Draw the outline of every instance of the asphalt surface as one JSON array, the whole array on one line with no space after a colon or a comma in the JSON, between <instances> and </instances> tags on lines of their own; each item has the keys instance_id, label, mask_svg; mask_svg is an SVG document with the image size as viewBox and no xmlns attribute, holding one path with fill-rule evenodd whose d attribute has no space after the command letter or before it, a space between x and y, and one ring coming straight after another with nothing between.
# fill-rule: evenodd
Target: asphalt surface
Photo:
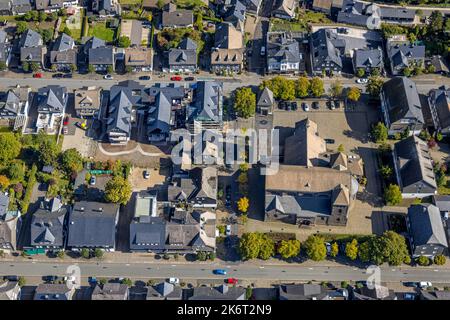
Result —
<instances>
[{"instance_id":1,"label":"asphalt surface","mask_svg":"<svg viewBox=\"0 0 450 320\"><path fill-rule=\"evenodd\" d=\"M307 281L311 280L320 281L356 281L367 280L368 276L365 269L347 266L319 267L302 267L297 264L293 265L272 265L234 264L230 265L217 263L209 264L185 263L172 264L164 263L136 263L132 264L114 263L92 263L88 262L78 264L81 270L82 279L91 276L112 278L121 277L127 277L135 279L154 279L177 277L181 279L223 279L229 277L248 280ZM443 283L450 283L450 269L401 268L391 268L383 267L380 273L382 282L429 281ZM14 275L32 277L37 277L51 275L64 276L69 263L63 264L39 262L2 262L0 266L0 275ZM213 269L227 269L227 275L213 275Z\"/></svg>"}]
</instances>

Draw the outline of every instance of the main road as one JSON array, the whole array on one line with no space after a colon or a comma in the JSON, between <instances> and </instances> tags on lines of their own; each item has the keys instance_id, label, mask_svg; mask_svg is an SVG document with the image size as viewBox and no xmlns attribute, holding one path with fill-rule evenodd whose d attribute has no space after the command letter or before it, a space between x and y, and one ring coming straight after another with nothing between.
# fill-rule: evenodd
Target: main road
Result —
<instances>
[{"instance_id":1,"label":"main road","mask_svg":"<svg viewBox=\"0 0 450 320\"><path fill-rule=\"evenodd\" d=\"M277 265L245 263L233 264L215 263L209 264L187 263L179 263L175 264L150 262L146 263L120 263L85 262L77 264L80 268L83 280L90 276L110 278L125 277L142 280L175 277L186 280L196 279L200 280L223 279L227 277L253 281L260 280L295 281L356 281L367 280L369 276L364 269L348 266L313 266L307 267L299 265ZM429 281L439 283L450 283L450 269L436 268L386 267L382 267L380 273L382 282L419 281ZM30 261L22 262L5 262L0 262L0 275L14 275L30 277L40 277L50 275L65 276L69 263L34 262ZM214 275L212 271L219 268L227 270L227 276Z\"/></svg>"}]
</instances>

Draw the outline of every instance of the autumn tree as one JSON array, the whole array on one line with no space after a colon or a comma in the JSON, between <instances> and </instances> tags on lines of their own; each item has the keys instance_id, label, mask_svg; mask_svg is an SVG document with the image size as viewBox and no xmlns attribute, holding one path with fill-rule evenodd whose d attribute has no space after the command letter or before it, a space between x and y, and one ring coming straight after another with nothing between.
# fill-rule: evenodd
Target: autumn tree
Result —
<instances>
[{"instance_id":1,"label":"autumn tree","mask_svg":"<svg viewBox=\"0 0 450 320\"><path fill-rule=\"evenodd\" d=\"M346 256L352 260L354 260L357 258L358 254L358 241L355 239L351 240L353 241L347 243L345 247L345 252Z\"/></svg>"},{"instance_id":2,"label":"autumn tree","mask_svg":"<svg viewBox=\"0 0 450 320\"><path fill-rule=\"evenodd\" d=\"M247 197L243 197L239 199L237 204L238 206L238 210L243 213L246 213L248 211L249 205L249 199Z\"/></svg>"},{"instance_id":3,"label":"autumn tree","mask_svg":"<svg viewBox=\"0 0 450 320\"><path fill-rule=\"evenodd\" d=\"M309 79L306 77L299 77L296 82L296 97L299 98L303 98L308 96L309 95L310 83Z\"/></svg>"},{"instance_id":4,"label":"autumn tree","mask_svg":"<svg viewBox=\"0 0 450 320\"><path fill-rule=\"evenodd\" d=\"M234 108L237 113L239 117L245 118L249 118L255 114L256 106L256 96L250 88L240 88L236 90L234 100Z\"/></svg>"},{"instance_id":5,"label":"autumn tree","mask_svg":"<svg viewBox=\"0 0 450 320\"><path fill-rule=\"evenodd\" d=\"M298 256L300 252L300 247L301 245L299 240L282 240L278 247L277 252L285 259L287 259Z\"/></svg>"},{"instance_id":6,"label":"autumn tree","mask_svg":"<svg viewBox=\"0 0 450 320\"><path fill-rule=\"evenodd\" d=\"M320 261L325 259L327 254L327 251L323 237L322 237L318 235L310 235L303 245L306 251L308 258L309 258L315 261Z\"/></svg>"},{"instance_id":7,"label":"autumn tree","mask_svg":"<svg viewBox=\"0 0 450 320\"><path fill-rule=\"evenodd\" d=\"M310 85L310 89L313 96L315 97L319 97L323 95L325 91L324 89L324 85L323 80L318 77L313 77L315 78L311 79Z\"/></svg>"},{"instance_id":8,"label":"autumn tree","mask_svg":"<svg viewBox=\"0 0 450 320\"><path fill-rule=\"evenodd\" d=\"M132 188L130 182L126 179L120 176L116 176L107 182L105 189L105 199L107 202L118 203L125 205L129 200L131 196L132 192Z\"/></svg>"}]
</instances>

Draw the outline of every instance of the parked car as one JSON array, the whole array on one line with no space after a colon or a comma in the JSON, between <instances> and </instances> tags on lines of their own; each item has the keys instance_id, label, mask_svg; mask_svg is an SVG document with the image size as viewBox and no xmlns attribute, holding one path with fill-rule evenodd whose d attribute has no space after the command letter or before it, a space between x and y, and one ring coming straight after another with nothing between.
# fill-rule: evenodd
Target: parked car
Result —
<instances>
[{"instance_id":1,"label":"parked car","mask_svg":"<svg viewBox=\"0 0 450 320\"><path fill-rule=\"evenodd\" d=\"M67 282L72 282L76 281L76 280L75 276L66 276L62 279Z\"/></svg>"},{"instance_id":2,"label":"parked car","mask_svg":"<svg viewBox=\"0 0 450 320\"><path fill-rule=\"evenodd\" d=\"M139 80L151 80L151 77L149 76L141 76L140 75Z\"/></svg>"},{"instance_id":3,"label":"parked car","mask_svg":"<svg viewBox=\"0 0 450 320\"><path fill-rule=\"evenodd\" d=\"M103 78L106 80L113 80L113 79L112 75L108 74L106 74Z\"/></svg>"},{"instance_id":4,"label":"parked car","mask_svg":"<svg viewBox=\"0 0 450 320\"><path fill-rule=\"evenodd\" d=\"M42 78L43 77L42 73L35 73L34 75L33 73L33 78Z\"/></svg>"},{"instance_id":5,"label":"parked car","mask_svg":"<svg viewBox=\"0 0 450 320\"><path fill-rule=\"evenodd\" d=\"M340 101L339 100L335 100L334 103L335 108L340 108Z\"/></svg>"},{"instance_id":6,"label":"parked car","mask_svg":"<svg viewBox=\"0 0 450 320\"><path fill-rule=\"evenodd\" d=\"M368 83L368 79L364 78L360 78L355 81L359 84L366 84Z\"/></svg>"},{"instance_id":7,"label":"parked car","mask_svg":"<svg viewBox=\"0 0 450 320\"><path fill-rule=\"evenodd\" d=\"M227 274L226 270L222 269L214 269L213 272L213 274L220 275L225 275Z\"/></svg>"},{"instance_id":8,"label":"parked car","mask_svg":"<svg viewBox=\"0 0 450 320\"><path fill-rule=\"evenodd\" d=\"M403 285L407 287L411 287L415 288L418 287L418 283L416 282L403 282Z\"/></svg>"},{"instance_id":9,"label":"parked car","mask_svg":"<svg viewBox=\"0 0 450 320\"><path fill-rule=\"evenodd\" d=\"M182 77L180 76L173 76L169 79L172 81L182 81Z\"/></svg>"},{"instance_id":10,"label":"parked car","mask_svg":"<svg viewBox=\"0 0 450 320\"><path fill-rule=\"evenodd\" d=\"M55 282L58 278L58 276L54 275L47 275L49 276L44 276L43 279L45 282Z\"/></svg>"},{"instance_id":11,"label":"parked car","mask_svg":"<svg viewBox=\"0 0 450 320\"><path fill-rule=\"evenodd\" d=\"M295 111L298 109L298 105L296 101L295 101L291 103L291 108L294 112Z\"/></svg>"},{"instance_id":12,"label":"parked car","mask_svg":"<svg viewBox=\"0 0 450 320\"><path fill-rule=\"evenodd\" d=\"M328 102L327 100L327 106L330 108L328 109L334 110L335 109L335 105L334 105L333 101L329 100Z\"/></svg>"},{"instance_id":13,"label":"parked car","mask_svg":"<svg viewBox=\"0 0 450 320\"><path fill-rule=\"evenodd\" d=\"M69 124L69 119L70 121L69 116L66 116L63 121L63 125L65 126Z\"/></svg>"},{"instance_id":14,"label":"parked car","mask_svg":"<svg viewBox=\"0 0 450 320\"><path fill-rule=\"evenodd\" d=\"M144 179L149 179L150 178L150 174L148 170L144 170L143 175Z\"/></svg>"},{"instance_id":15,"label":"parked car","mask_svg":"<svg viewBox=\"0 0 450 320\"><path fill-rule=\"evenodd\" d=\"M307 103L303 103L303 110L306 112L308 112L310 109Z\"/></svg>"},{"instance_id":16,"label":"parked car","mask_svg":"<svg viewBox=\"0 0 450 320\"><path fill-rule=\"evenodd\" d=\"M335 140L330 138L327 138L323 140L328 144L334 144L335 142Z\"/></svg>"},{"instance_id":17,"label":"parked car","mask_svg":"<svg viewBox=\"0 0 450 320\"><path fill-rule=\"evenodd\" d=\"M228 278L224 281L228 284L237 284L238 282L239 281L235 278Z\"/></svg>"},{"instance_id":18,"label":"parked car","mask_svg":"<svg viewBox=\"0 0 450 320\"><path fill-rule=\"evenodd\" d=\"M68 74L64 74L63 77L64 78L73 78L73 75L70 73L66 73Z\"/></svg>"},{"instance_id":19,"label":"parked car","mask_svg":"<svg viewBox=\"0 0 450 320\"><path fill-rule=\"evenodd\" d=\"M231 234L231 225L227 225L226 228L226 236L230 236Z\"/></svg>"},{"instance_id":20,"label":"parked car","mask_svg":"<svg viewBox=\"0 0 450 320\"><path fill-rule=\"evenodd\" d=\"M315 109L319 109L319 103L317 101L313 101L315 102L312 102L312 108Z\"/></svg>"},{"instance_id":21,"label":"parked car","mask_svg":"<svg viewBox=\"0 0 450 320\"><path fill-rule=\"evenodd\" d=\"M53 78L63 78L64 75L61 73L55 73L57 74L53 74L52 77Z\"/></svg>"},{"instance_id":22,"label":"parked car","mask_svg":"<svg viewBox=\"0 0 450 320\"><path fill-rule=\"evenodd\" d=\"M96 277L89 277L88 279L88 283L91 284L96 284L97 282L97 281Z\"/></svg>"},{"instance_id":23,"label":"parked car","mask_svg":"<svg viewBox=\"0 0 450 320\"><path fill-rule=\"evenodd\" d=\"M95 185L96 183L96 176L93 175L93 177L92 175L89 181L90 186L91 185Z\"/></svg>"},{"instance_id":24,"label":"parked car","mask_svg":"<svg viewBox=\"0 0 450 320\"><path fill-rule=\"evenodd\" d=\"M4 276L3 278L4 280L13 281L17 281L15 282L19 281L19 277L15 275L7 275L9 276Z\"/></svg>"},{"instance_id":25,"label":"parked car","mask_svg":"<svg viewBox=\"0 0 450 320\"><path fill-rule=\"evenodd\" d=\"M266 50L265 46L262 46L261 49L260 54L261 56L265 56L266 52Z\"/></svg>"},{"instance_id":26,"label":"parked car","mask_svg":"<svg viewBox=\"0 0 450 320\"><path fill-rule=\"evenodd\" d=\"M329 255L331 252L331 244L327 242L325 243L327 254Z\"/></svg>"},{"instance_id":27,"label":"parked car","mask_svg":"<svg viewBox=\"0 0 450 320\"><path fill-rule=\"evenodd\" d=\"M172 277L170 278L169 279L169 283L172 284L179 284L180 282L179 278Z\"/></svg>"},{"instance_id":28,"label":"parked car","mask_svg":"<svg viewBox=\"0 0 450 320\"><path fill-rule=\"evenodd\" d=\"M431 282L427 281L421 281L420 283L419 281L419 286L421 289L425 289L433 286Z\"/></svg>"},{"instance_id":29,"label":"parked car","mask_svg":"<svg viewBox=\"0 0 450 320\"><path fill-rule=\"evenodd\" d=\"M184 80L187 81L195 81L195 78L191 76L187 77L185 77Z\"/></svg>"},{"instance_id":30,"label":"parked car","mask_svg":"<svg viewBox=\"0 0 450 320\"><path fill-rule=\"evenodd\" d=\"M285 107L285 102L284 101L280 101L278 104L278 108L280 109L284 109Z\"/></svg>"}]
</instances>

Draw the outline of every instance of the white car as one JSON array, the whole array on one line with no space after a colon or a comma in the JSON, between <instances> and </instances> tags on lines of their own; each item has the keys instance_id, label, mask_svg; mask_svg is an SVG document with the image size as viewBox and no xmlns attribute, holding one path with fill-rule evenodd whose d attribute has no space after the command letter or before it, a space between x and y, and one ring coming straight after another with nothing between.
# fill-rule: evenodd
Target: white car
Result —
<instances>
[{"instance_id":1,"label":"white car","mask_svg":"<svg viewBox=\"0 0 450 320\"><path fill-rule=\"evenodd\" d=\"M176 278L173 277L169 278L169 283L172 284L179 284L180 282L179 278Z\"/></svg>"},{"instance_id":2,"label":"white car","mask_svg":"<svg viewBox=\"0 0 450 320\"><path fill-rule=\"evenodd\" d=\"M149 179L150 178L150 174L148 170L145 170L143 174L144 178L145 179Z\"/></svg>"},{"instance_id":3,"label":"white car","mask_svg":"<svg viewBox=\"0 0 450 320\"><path fill-rule=\"evenodd\" d=\"M226 235L229 236L231 235L231 225L227 225L226 228Z\"/></svg>"},{"instance_id":4,"label":"white car","mask_svg":"<svg viewBox=\"0 0 450 320\"><path fill-rule=\"evenodd\" d=\"M266 54L266 50L265 46L262 46L261 48L260 55L263 56Z\"/></svg>"},{"instance_id":5,"label":"white car","mask_svg":"<svg viewBox=\"0 0 450 320\"><path fill-rule=\"evenodd\" d=\"M103 78L106 80L113 80L113 79L112 75L108 74L106 74Z\"/></svg>"},{"instance_id":6,"label":"white car","mask_svg":"<svg viewBox=\"0 0 450 320\"><path fill-rule=\"evenodd\" d=\"M304 111L307 112L310 110L309 105L306 103L304 103L303 106Z\"/></svg>"},{"instance_id":7,"label":"white car","mask_svg":"<svg viewBox=\"0 0 450 320\"><path fill-rule=\"evenodd\" d=\"M64 281L69 282L75 282L76 279L75 276L66 276L65 278L64 276Z\"/></svg>"},{"instance_id":8,"label":"white car","mask_svg":"<svg viewBox=\"0 0 450 320\"><path fill-rule=\"evenodd\" d=\"M331 252L331 244L327 242L325 244L328 256Z\"/></svg>"},{"instance_id":9,"label":"white car","mask_svg":"<svg viewBox=\"0 0 450 320\"><path fill-rule=\"evenodd\" d=\"M366 84L368 83L368 79L364 78L360 78L355 81L359 84Z\"/></svg>"},{"instance_id":10,"label":"white car","mask_svg":"<svg viewBox=\"0 0 450 320\"><path fill-rule=\"evenodd\" d=\"M433 286L431 282L427 281L423 281L419 282L419 287L423 289L425 289Z\"/></svg>"}]
</instances>

